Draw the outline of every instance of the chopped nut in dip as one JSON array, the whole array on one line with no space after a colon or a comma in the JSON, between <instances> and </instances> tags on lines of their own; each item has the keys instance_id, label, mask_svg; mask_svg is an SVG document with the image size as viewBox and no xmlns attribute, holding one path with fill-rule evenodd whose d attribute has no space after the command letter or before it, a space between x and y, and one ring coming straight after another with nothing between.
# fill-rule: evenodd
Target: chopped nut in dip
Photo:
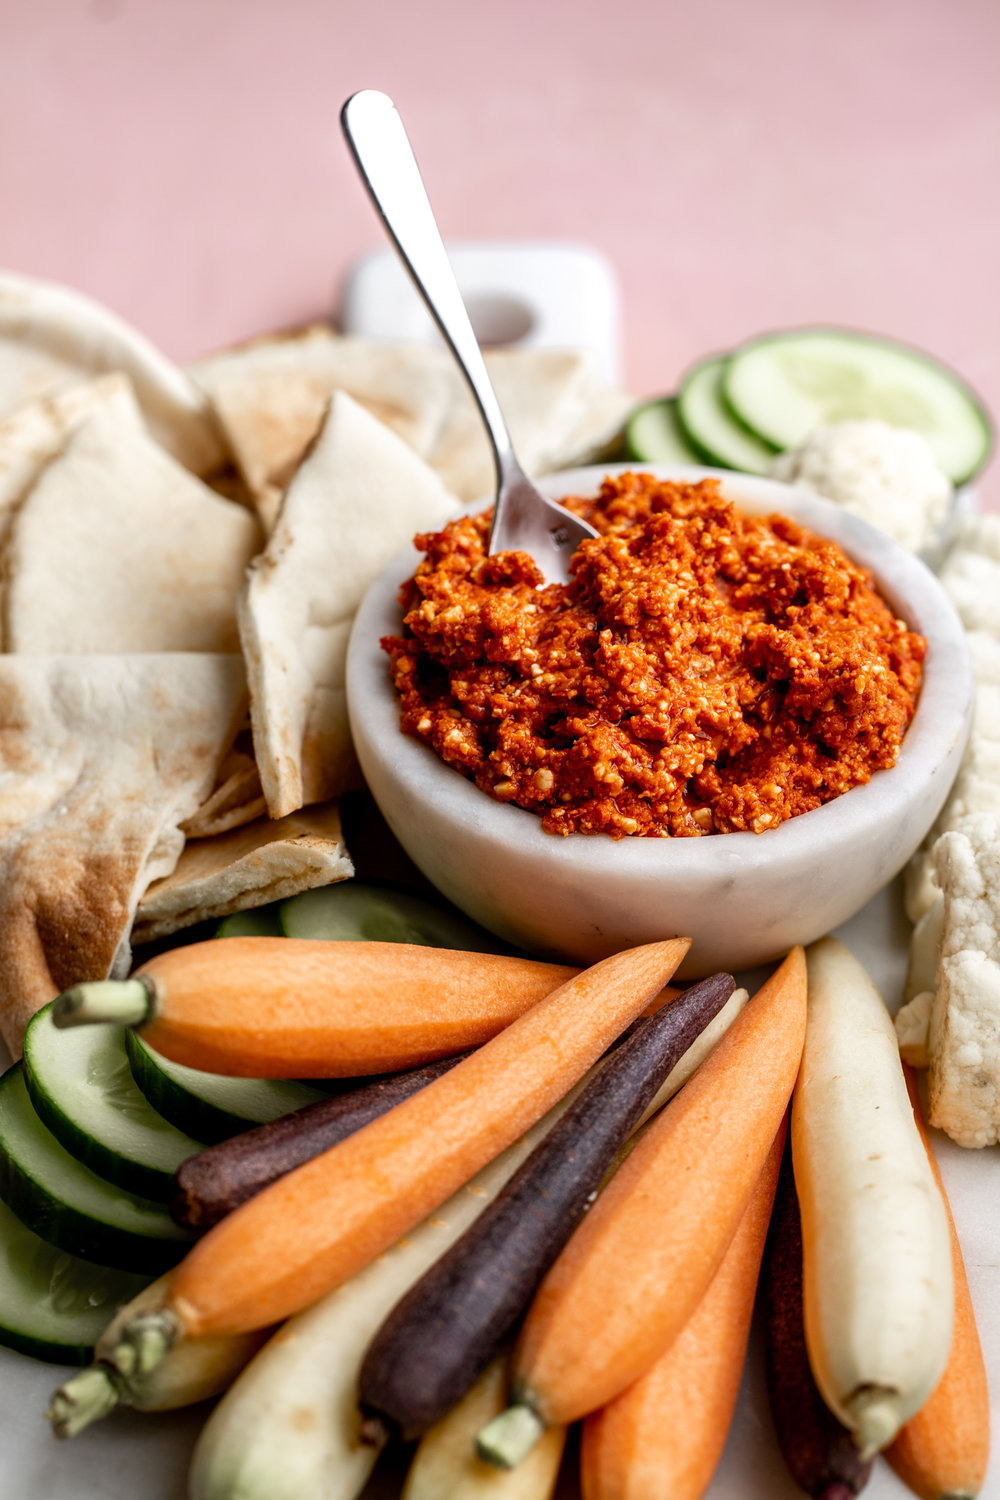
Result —
<instances>
[{"instance_id":1,"label":"chopped nut in dip","mask_svg":"<svg viewBox=\"0 0 1000 1500\"><path fill-rule=\"evenodd\" d=\"M681 485L630 472L604 481L598 498L563 501L601 533L578 548L570 584L545 586L530 557L517 551L487 557L490 514L461 518L416 541L427 556L402 590L406 635L382 641L402 703L401 728L429 743L444 760L496 798L537 812L546 831L665 837L766 830L821 805L893 764L915 707L926 643L892 615L866 571L854 565L833 542L809 533L787 518L745 516L720 495L716 480Z\"/></svg>"}]
</instances>

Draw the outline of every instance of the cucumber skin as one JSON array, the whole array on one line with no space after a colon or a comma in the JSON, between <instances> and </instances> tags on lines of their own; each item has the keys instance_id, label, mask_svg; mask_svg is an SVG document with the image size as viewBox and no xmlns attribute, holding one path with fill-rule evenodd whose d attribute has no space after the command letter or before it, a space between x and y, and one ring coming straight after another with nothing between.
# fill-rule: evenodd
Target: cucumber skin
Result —
<instances>
[{"instance_id":1,"label":"cucumber skin","mask_svg":"<svg viewBox=\"0 0 1000 1500\"><path fill-rule=\"evenodd\" d=\"M626 422L624 433L625 439L625 459L639 463L695 463L704 462L704 454L693 445L687 435L678 415L676 397L668 396L643 402L633 410ZM677 433L678 452L672 455L652 455L647 452L638 451L642 445L636 441L635 428L646 411L659 407L669 408ZM681 445L686 446L690 451L686 454L681 451Z\"/></svg>"},{"instance_id":2,"label":"cucumber skin","mask_svg":"<svg viewBox=\"0 0 1000 1500\"><path fill-rule=\"evenodd\" d=\"M176 1223L197 1233L204 1232L241 1204L293 1169L329 1149L457 1065L468 1053L462 1053L418 1069L377 1080L342 1095L324 1099L209 1148L182 1165L175 1177L170 1209Z\"/></svg>"},{"instance_id":3,"label":"cucumber skin","mask_svg":"<svg viewBox=\"0 0 1000 1500\"><path fill-rule=\"evenodd\" d=\"M164 1204L170 1191L171 1174L118 1158L121 1167L117 1170L109 1169L110 1154L55 1107L53 1099L38 1084L29 1068L25 1067L25 1082L30 1100L40 1120L65 1149L84 1166L114 1186Z\"/></svg>"},{"instance_id":4,"label":"cucumber skin","mask_svg":"<svg viewBox=\"0 0 1000 1500\"><path fill-rule=\"evenodd\" d=\"M705 465L739 473L732 463L709 448L695 435L685 418L683 397L686 388L693 378L707 365L720 362L724 371L730 355L724 354L707 356L687 370L682 378L678 392L676 410L679 425L687 441ZM771 451L772 456L776 457L781 450L771 441L752 428L735 409L726 394L724 372L719 384L724 415L730 419L733 425L751 438ZM766 469L751 470L746 472L766 473Z\"/></svg>"},{"instance_id":5,"label":"cucumber skin","mask_svg":"<svg viewBox=\"0 0 1000 1500\"><path fill-rule=\"evenodd\" d=\"M54 1342L37 1338L0 1326L0 1345L18 1353L45 1363L86 1367L93 1361L94 1345Z\"/></svg>"},{"instance_id":6,"label":"cucumber skin","mask_svg":"<svg viewBox=\"0 0 1000 1500\"><path fill-rule=\"evenodd\" d=\"M57 1202L26 1173L4 1153L0 1152L0 1197L23 1224L44 1240L67 1253L100 1266L135 1274L157 1275L178 1263L190 1246L181 1240L160 1240L102 1224L68 1205Z\"/></svg>"},{"instance_id":7,"label":"cucumber skin","mask_svg":"<svg viewBox=\"0 0 1000 1500\"><path fill-rule=\"evenodd\" d=\"M991 459L996 447L997 433L985 403L971 385L950 366L924 350L901 340L850 327L829 324L825 325L808 325L792 329L777 329L760 334L733 349L730 353L721 383L722 394L728 411L751 434L775 449L775 453L787 451L787 447L777 445L775 439L762 433L745 419L732 401L729 390L731 362L745 351L770 343L779 343L791 338L808 335L829 335L858 343L897 348L913 358L944 373L964 394L975 412L983 435L983 449L979 460L968 472L958 476L948 475L956 489L973 481Z\"/></svg>"},{"instance_id":8,"label":"cucumber skin","mask_svg":"<svg viewBox=\"0 0 1000 1500\"><path fill-rule=\"evenodd\" d=\"M174 1176L170 1171L115 1156L61 1112L52 1096L37 1083L25 1057L24 1078L30 1100L39 1118L57 1140L75 1159L106 1181L131 1193L166 1205Z\"/></svg>"},{"instance_id":9,"label":"cucumber skin","mask_svg":"<svg viewBox=\"0 0 1000 1500\"><path fill-rule=\"evenodd\" d=\"M126 1048L135 1081L153 1108L178 1129L209 1145L223 1142L263 1122L249 1120L184 1090L181 1085L176 1084L147 1059L141 1040L132 1031L126 1031ZM315 1092L311 1079L305 1087ZM182 1095L183 1103L178 1105L178 1097Z\"/></svg>"},{"instance_id":10,"label":"cucumber skin","mask_svg":"<svg viewBox=\"0 0 1000 1500\"><path fill-rule=\"evenodd\" d=\"M396 1305L371 1342L360 1371L360 1405L370 1431L414 1438L436 1424L455 1406L498 1353L588 1206L613 1158L675 1064L735 991L732 976L718 973L690 988L649 1020L641 1020L499 1194L467 1231Z\"/></svg>"}]
</instances>

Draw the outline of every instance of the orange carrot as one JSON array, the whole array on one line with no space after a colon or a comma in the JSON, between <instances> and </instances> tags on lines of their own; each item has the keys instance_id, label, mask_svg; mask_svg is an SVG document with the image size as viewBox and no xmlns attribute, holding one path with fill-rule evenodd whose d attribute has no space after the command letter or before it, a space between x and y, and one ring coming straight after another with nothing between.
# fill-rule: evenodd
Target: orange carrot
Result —
<instances>
[{"instance_id":1,"label":"orange carrot","mask_svg":"<svg viewBox=\"0 0 1000 1500\"><path fill-rule=\"evenodd\" d=\"M575 968L480 952L461 952L407 944L254 937L237 937L189 945L158 954L129 980L79 984L56 1001L53 1016L58 1026L113 1019L140 1028L144 1041L173 1061L207 1071L250 1077L336 1077L405 1069L482 1044L579 971Z\"/></svg>"},{"instance_id":2,"label":"orange carrot","mask_svg":"<svg viewBox=\"0 0 1000 1500\"><path fill-rule=\"evenodd\" d=\"M545 1426L572 1421L607 1403L639 1377L675 1339L706 1291L742 1216L791 1096L805 1037L806 977L804 953L797 947L762 987L688 1084L655 1121L596 1202L546 1276L530 1310L513 1358L513 1406L480 1435L481 1456L504 1466L516 1464Z\"/></svg>"},{"instance_id":3,"label":"orange carrot","mask_svg":"<svg viewBox=\"0 0 1000 1500\"><path fill-rule=\"evenodd\" d=\"M327 1152L288 1174L225 1218L196 1245L175 1272L167 1313L158 1326L162 1338L242 1332L278 1321L307 1306L370 1262L519 1136L559 1100L667 981L691 944L686 938L636 948L607 959L564 983L455 1068Z\"/></svg>"},{"instance_id":4,"label":"orange carrot","mask_svg":"<svg viewBox=\"0 0 1000 1500\"><path fill-rule=\"evenodd\" d=\"M784 1119L725 1256L697 1309L665 1354L634 1384L584 1423L581 1459L583 1500L657 1500L667 1494L674 1500L700 1500L709 1484L723 1450L739 1389L759 1273L787 1129Z\"/></svg>"},{"instance_id":5,"label":"orange carrot","mask_svg":"<svg viewBox=\"0 0 1000 1500\"><path fill-rule=\"evenodd\" d=\"M985 1367L960 1245L940 1173L923 1118L915 1073L909 1067L903 1066L916 1120L946 1207L950 1227L955 1298L955 1314L949 1358L940 1381L920 1411L908 1421L884 1455L903 1481L923 1500L942 1500L946 1497L974 1497L979 1494L986 1473L990 1443L990 1410Z\"/></svg>"}]
</instances>

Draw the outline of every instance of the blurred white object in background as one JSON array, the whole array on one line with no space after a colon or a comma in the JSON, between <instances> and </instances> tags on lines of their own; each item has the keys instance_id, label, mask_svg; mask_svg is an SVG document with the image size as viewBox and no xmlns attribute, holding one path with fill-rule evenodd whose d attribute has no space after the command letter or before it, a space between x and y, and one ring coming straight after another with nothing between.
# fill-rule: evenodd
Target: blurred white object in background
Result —
<instances>
[{"instance_id":1,"label":"blurred white object in background","mask_svg":"<svg viewBox=\"0 0 1000 1500\"><path fill-rule=\"evenodd\" d=\"M618 386L622 381L620 298L616 276L609 262L597 251L581 244L558 242L485 241L449 243L446 248L477 337L483 347L507 346L593 350L600 356L608 383ZM345 333L408 341L440 342L439 334L393 249L383 248L360 259L347 276L337 322Z\"/></svg>"}]
</instances>

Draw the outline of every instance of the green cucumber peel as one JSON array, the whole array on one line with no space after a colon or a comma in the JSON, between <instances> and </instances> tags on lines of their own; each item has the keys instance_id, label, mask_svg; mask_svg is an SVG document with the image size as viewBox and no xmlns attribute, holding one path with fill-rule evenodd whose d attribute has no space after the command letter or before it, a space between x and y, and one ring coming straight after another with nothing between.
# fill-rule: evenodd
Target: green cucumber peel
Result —
<instances>
[{"instance_id":1,"label":"green cucumber peel","mask_svg":"<svg viewBox=\"0 0 1000 1500\"><path fill-rule=\"evenodd\" d=\"M521 1463L545 1432L545 1425L533 1408L523 1403L515 1403L489 1422L478 1434L476 1448L479 1457L497 1467L512 1469Z\"/></svg>"},{"instance_id":2,"label":"green cucumber peel","mask_svg":"<svg viewBox=\"0 0 1000 1500\"><path fill-rule=\"evenodd\" d=\"M142 976L124 980L107 980L84 982L72 987L55 999L52 1008L52 1019L55 1026L61 1029L82 1025L109 1022L132 1027L140 1026L152 1017L154 1006L154 991L152 983Z\"/></svg>"}]
</instances>

